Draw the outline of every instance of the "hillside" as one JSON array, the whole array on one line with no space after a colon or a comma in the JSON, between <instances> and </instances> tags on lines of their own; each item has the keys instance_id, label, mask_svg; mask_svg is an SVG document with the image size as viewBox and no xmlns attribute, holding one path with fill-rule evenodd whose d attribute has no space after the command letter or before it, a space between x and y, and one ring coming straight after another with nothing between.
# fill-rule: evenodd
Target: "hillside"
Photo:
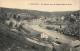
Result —
<instances>
[{"instance_id":1,"label":"hillside","mask_svg":"<svg viewBox=\"0 0 80 51\"><path fill-rule=\"evenodd\" d=\"M22 33L19 31L20 32L15 32L11 31L11 28L8 28L10 27L5 24L3 23L5 23L3 17L0 16L0 51L38 51L32 46L36 45L39 49L37 50L44 50L45 51L44 47L45 49L46 47L39 45L33 43L29 41L25 38L24 33Z\"/></svg>"},{"instance_id":2,"label":"hillside","mask_svg":"<svg viewBox=\"0 0 80 51\"><path fill-rule=\"evenodd\" d=\"M7 8L2 8L1 6L1 14L5 14L3 13L8 12L21 13L26 13L32 16L36 16L37 17L41 16L48 17L59 17L69 15L72 13L77 12L75 11L70 11L58 12L46 12L33 10L20 9Z\"/></svg>"}]
</instances>

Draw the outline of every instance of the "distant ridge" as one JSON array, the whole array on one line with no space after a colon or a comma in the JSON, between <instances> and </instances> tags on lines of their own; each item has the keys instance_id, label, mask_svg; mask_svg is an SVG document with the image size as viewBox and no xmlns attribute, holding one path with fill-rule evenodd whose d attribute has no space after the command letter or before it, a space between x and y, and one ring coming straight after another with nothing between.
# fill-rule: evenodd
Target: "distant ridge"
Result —
<instances>
[{"instance_id":1,"label":"distant ridge","mask_svg":"<svg viewBox=\"0 0 80 51\"><path fill-rule=\"evenodd\" d=\"M7 12L13 12L17 14L20 13L26 13L33 16L40 17L38 16L51 17L59 17L68 15L76 13L79 13L80 10L74 11L65 11L53 12L40 11L35 10L31 10L23 9L11 8L7 8L1 7L1 14L3 14Z\"/></svg>"}]
</instances>

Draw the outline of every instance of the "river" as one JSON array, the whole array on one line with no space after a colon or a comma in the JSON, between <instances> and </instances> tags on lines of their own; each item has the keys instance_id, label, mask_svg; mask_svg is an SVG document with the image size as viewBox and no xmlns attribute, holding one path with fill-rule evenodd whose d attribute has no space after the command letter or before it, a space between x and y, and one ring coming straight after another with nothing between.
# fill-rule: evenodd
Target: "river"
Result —
<instances>
[{"instance_id":1,"label":"river","mask_svg":"<svg viewBox=\"0 0 80 51\"><path fill-rule=\"evenodd\" d=\"M71 41L76 40L76 38L66 35L60 33L53 30L51 30L45 29L37 25L30 25L30 27L34 30L41 32L43 32L47 34L52 37L57 38L59 38L67 41Z\"/></svg>"}]
</instances>

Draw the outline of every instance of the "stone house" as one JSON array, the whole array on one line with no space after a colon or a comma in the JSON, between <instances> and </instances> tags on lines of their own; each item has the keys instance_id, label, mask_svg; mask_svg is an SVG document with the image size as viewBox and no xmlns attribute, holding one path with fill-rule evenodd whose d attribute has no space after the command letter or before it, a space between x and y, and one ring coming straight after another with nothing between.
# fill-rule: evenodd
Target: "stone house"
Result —
<instances>
[{"instance_id":1,"label":"stone house","mask_svg":"<svg viewBox=\"0 0 80 51\"><path fill-rule=\"evenodd\" d=\"M41 33L40 36L42 38L46 38L46 39L50 36L45 33Z\"/></svg>"}]
</instances>

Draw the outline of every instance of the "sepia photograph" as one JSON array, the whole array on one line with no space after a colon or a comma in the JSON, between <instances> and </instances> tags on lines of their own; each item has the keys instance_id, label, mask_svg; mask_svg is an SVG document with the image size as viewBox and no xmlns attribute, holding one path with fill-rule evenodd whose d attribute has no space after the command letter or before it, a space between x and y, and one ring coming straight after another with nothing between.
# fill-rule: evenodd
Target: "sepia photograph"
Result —
<instances>
[{"instance_id":1,"label":"sepia photograph","mask_svg":"<svg viewBox=\"0 0 80 51\"><path fill-rule=\"evenodd\" d=\"M0 0L0 51L80 51L80 0Z\"/></svg>"}]
</instances>

